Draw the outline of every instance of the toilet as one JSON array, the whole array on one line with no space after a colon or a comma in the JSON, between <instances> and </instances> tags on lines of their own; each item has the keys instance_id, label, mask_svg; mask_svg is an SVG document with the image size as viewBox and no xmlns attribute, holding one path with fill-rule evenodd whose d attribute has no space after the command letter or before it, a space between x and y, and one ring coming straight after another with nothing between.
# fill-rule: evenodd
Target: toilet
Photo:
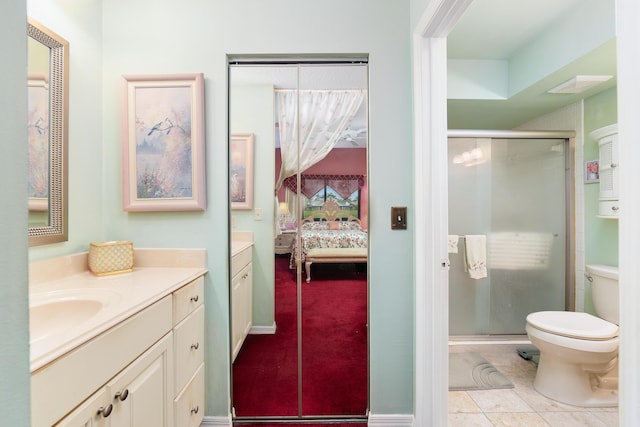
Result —
<instances>
[{"instance_id":1,"label":"toilet","mask_svg":"<svg viewBox=\"0 0 640 427\"><path fill-rule=\"evenodd\" d=\"M616 406L618 402L618 386L619 310L618 267L602 265L586 265L586 276L591 283L591 293L594 307L598 317L582 312L548 311L535 312L528 315L526 321L526 331L533 345L539 349L540 356L536 375L533 386L538 392L554 400L571 405L586 407L603 407Z\"/></svg>"}]
</instances>

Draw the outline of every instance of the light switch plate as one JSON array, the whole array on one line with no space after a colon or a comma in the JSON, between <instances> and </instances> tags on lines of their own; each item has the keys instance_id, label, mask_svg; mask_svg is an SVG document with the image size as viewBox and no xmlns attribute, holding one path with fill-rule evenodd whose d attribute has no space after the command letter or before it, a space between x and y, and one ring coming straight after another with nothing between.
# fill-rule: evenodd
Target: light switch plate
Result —
<instances>
[{"instance_id":1,"label":"light switch plate","mask_svg":"<svg viewBox=\"0 0 640 427\"><path fill-rule=\"evenodd\" d=\"M391 207L391 230L403 230L407 229L407 207Z\"/></svg>"}]
</instances>

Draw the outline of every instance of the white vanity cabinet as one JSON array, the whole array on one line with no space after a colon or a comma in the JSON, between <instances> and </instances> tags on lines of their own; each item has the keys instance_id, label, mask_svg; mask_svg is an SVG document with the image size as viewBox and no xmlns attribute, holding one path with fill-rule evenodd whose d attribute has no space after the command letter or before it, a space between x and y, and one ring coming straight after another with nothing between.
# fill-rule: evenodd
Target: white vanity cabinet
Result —
<instances>
[{"instance_id":1,"label":"white vanity cabinet","mask_svg":"<svg viewBox=\"0 0 640 427\"><path fill-rule=\"evenodd\" d=\"M80 426L123 427L152 426L156 427L197 426L202 422L204 405L204 278L201 276L192 281L34 372L31 381L32 426Z\"/></svg>"},{"instance_id":2,"label":"white vanity cabinet","mask_svg":"<svg viewBox=\"0 0 640 427\"><path fill-rule=\"evenodd\" d=\"M171 379L169 371L171 364L171 353L172 333L169 333L151 348L133 362L105 386L55 426L128 426L132 427L145 425L164 426L170 426L172 393L168 388Z\"/></svg>"},{"instance_id":3,"label":"white vanity cabinet","mask_svg":"<svg viewBox=\"0 0 640 427\"><path fill-rule=\"evenodd\" d=\"M232 278L231 282L232 322L232 362L234 361L244 341L252 326L252 296L253 292L252 273L252 246L248 246L232 257Z\"/></svg>"},{"instance_id":4,"label":"white vanity cabinet","mask_svg":"<svg viewBox=\"0 0 640 427\"><path fill-rule=\"evenodd\" d=\"M596 130L591 133L591 137L598 141L599 147L599 201L598 216L604 218L618 218L620 206L619 195L619 165L617 124L613 124Z\"/></svg>"}]
</instances>

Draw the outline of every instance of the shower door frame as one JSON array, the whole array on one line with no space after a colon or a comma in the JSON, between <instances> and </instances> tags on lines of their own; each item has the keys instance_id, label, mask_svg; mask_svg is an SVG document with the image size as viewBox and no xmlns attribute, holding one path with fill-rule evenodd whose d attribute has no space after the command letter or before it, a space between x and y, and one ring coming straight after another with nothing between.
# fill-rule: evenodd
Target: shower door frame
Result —
<instances>
[{"instance_id":1,"label":"shower door frame","mask_svg":"<svg viewBox=\"0 0 640 427\"><path fill-rule=\"evenodd\" d=\"M462 130L452 129L447 131L447 138L479 138L502 139L565 139L565 144L565 204L565 311L575 311L575 267L576 263L575 256L576 247L575 238L575 164L575 131L530 131L508 130ZM492 335L487 336L503 339L503 335Z\"/></svg>"}]
</instances>

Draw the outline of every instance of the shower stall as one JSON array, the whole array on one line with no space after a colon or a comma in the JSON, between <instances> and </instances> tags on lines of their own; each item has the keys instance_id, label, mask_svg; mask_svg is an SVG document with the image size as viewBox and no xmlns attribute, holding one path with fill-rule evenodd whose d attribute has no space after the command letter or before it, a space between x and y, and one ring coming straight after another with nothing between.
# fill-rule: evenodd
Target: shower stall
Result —
<instances>
[{"instance_id":1,"label":"shower stall","mask_svg":"<svg viewBox=\"0 0 640 427\"><path fill-rule=\"evenodd\" d=\"M448 145L449 243L449 320L451 336L501 336L525 334L526 315L534 311L572 309L573 279L572 236L573 140L569 132L449 131ZM466 241L480 235L486 240L479 255L486 263L486 277L471 278L466 260L478 258L478 253L468 253Z\"/></svg>"}]
</instances>

